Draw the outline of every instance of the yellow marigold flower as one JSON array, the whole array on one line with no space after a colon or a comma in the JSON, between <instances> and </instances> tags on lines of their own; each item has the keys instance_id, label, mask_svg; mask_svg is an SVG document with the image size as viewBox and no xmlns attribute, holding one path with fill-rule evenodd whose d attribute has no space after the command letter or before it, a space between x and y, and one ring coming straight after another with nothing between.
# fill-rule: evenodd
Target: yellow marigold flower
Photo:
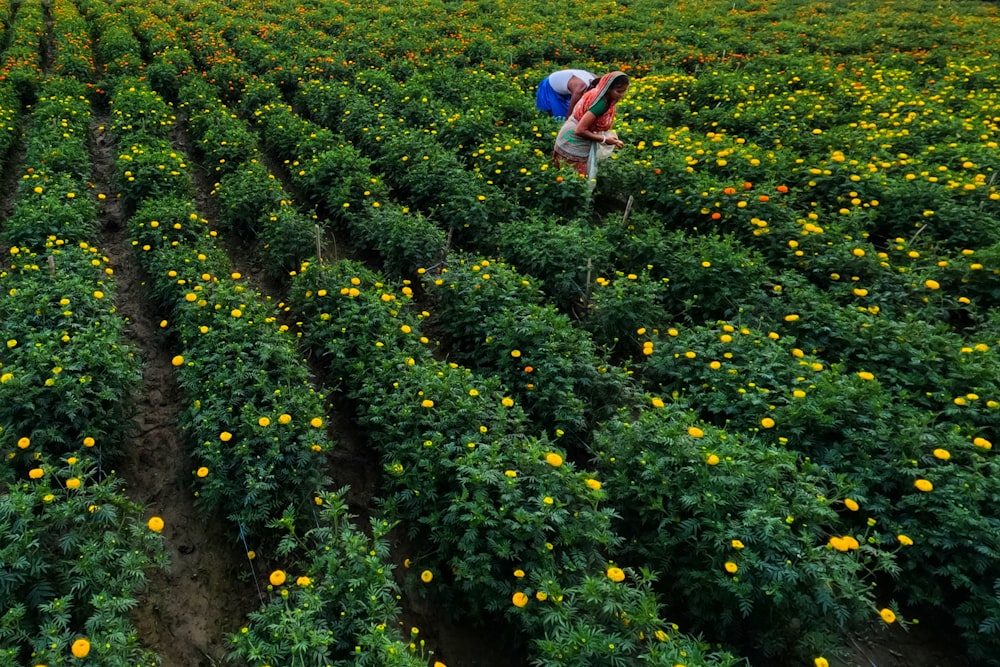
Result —
<instances>
[{"instance_id":1,"label":"yellow marigold flower","mask_svg":"<svg viewBox=\"0 0 1000 667\"><path fill-rule=\"evenodd\" d=\"M310 578L306 576L301 576L296 579L296 584L301 587L305 587L310 586L312 582Z\"/></svg>"},{"instance_id":2,"label":"yellow marigold flower","mask_svg":"<svg viewBox=\"0 0 1000 667\"><path fill-rule=\"evenodd\" d=\"M595 479L591 478L586 480L587 487L593 490L598 490L602 488L602 483Z\"/></svg>"},{"instance_id":3,"label":"yellow marigold flower","mask_svg":"<svg viewBox=\"0 0 1000 667\"><path fill-rule=\"evenodd\" d=\"M83 441L84 446L89 448L94 447L96 443L94 438L90 437L86 437Z\"/></svg>"},{"instance_id":4,"label":"yellow marigold flower","mask_svg":"<svg viewBox=\"0 0 1000 667\"><path fill-rule=\"evenodd\" d=\"M515 357L513 358L518 358L521 356L521 352L519 350L515 349L510 352L510 356Z\"/></svg>"},{"instance_id":5,"label":"yellow marigold flower","mask_svg":"<svg viewBox=\"0 0 1000 667\"><path fill-rule=\"evenodd\" d=\"M844 504L849 510L854 511L859 511L859 505L854 499L850 498L844 498Z\"/></svg>"},{"instance_id":6,"label":"yellow marigold flower","mask_svg":"<svg viewBox=\"0 0 1000 667\"><path fill-rule=\"evenodd\" d=\"M929 492L933 490L933 484L929 480L923 479L918 479L914 482L914 486L919 490L923 492Z\"/></svg>"},{"instance_id":7,"label":"yellow marigold flower","mask_svg":"<svg viewBox=\"0 0 1000 667\"><path fill-rule=\"evenodd\" d=\"M430 408L434 407L434 401L429 399L425 399L421 402L421 406L424 408Z\"/></svg>"},{"instance_id":8,"label":"yellow marigold flower","mask_svg":"<svg viewBox=\"0 0 1000 667\"><path fill-rule=\"evenodd\" d=\"M737 573L739 569L738 565L735 562L729 561L724 564L725 571L731 574Z\"/></svg>"},{"instance_id":9,"label":"yellow marigold flower","mask_svg":"<svg viewBox=\"0 0 1000 667\"><path fill-rule=\"evenodd\" d=\"M715 466L720 462L720 458L715 454L710 454L706 459L706 463L711 466Z\"/></svg>"},{"instance_id":10,"label":"yellow marigold flower","mask_svg":"<svg viewBox=\"0 0 1000 667\"><path fill-rule=\"evenodd\" d=\"M512 407L514 404L514 400L508 397L504 397L501 402L503 406L508 407Z\"/></svg>"},{"instance_id":11,"label":"yellow marigold flower","mask_svg":"<svg viewBox=\"0 0 1000 667\"><path fill-rule=\"evenodd\" d=\"M609 567L606 572L607 577L611 580L617 583L621 582L625 579L625 575L624 571L620 568L616 567Z\"/></svg>"},{"instance_id":12,"label":"yellow marigold flower","mask_svg":"<svg viewBox=\"0 0 1000 667\"><path fill-rule=\"evenodd\" d=\"M988 450L991 449L992 445L990 441L981 437L977 437L973 439L973 444L978 447Z\"/></svg>"},{"instance_id":13,"label":"yellow marigold flower","mask_svg":"<svg viewBox=\"0 0 1000 667\"><path fill-rule=\"evenodd\" d=\"M517 578L522 578L526 575L524 571L520 569L516 569L513 574Z\"/></svg>"},{"instance_id":14,"label":"yellow marigold flower","mask_svg":"<svg viewBox=\"0 0 1000 667\"><path fill-rule=\"evenodd\" d=\"M828 541L828 546L832 547L838 551L845 552L849 549L846 542L842 537L836 536L831 536Z\"/></svg>"},{"instance_id":15,"label":"yellow marigold flower","mask_svg":"<svg viewBox=\"0 0 1000 667\"><path fill-rule=\"evenodd\" d=\"M152 531L156 533L160 533L163 529L165 524L162 518L158 516L154 516L149 519L147 523L147 527Z\"/></svg>"},{"instance_id":16,"label":"yellow marigold flower","mask_svg":"<svg viewBox=\"0 0 1000 667\"><path fill-rule=\"evenodd\" d=\"M940 288L940 284L936 281L931 279L929 279L924 282L925 287L931 290L936 290Z\"/></svg>"},{"instance_id":17,"label":"yellow marigold flower","mask_svg":"<svg viewBox=\"0 0 1000 667\"><path fill-rule=\"evenodd\" d=\"M529 600L528 596L524 593L519 591L512 596L512 602L516 607L521 608L525 607Z\"/></svg>"},{"instance_id":18,"label":"yellow marigold flower","mask_svg":"<svg viewBox=\"0 0 1000 667\"><path fill-rule=\"evenodd\" d=\"M184 357L180 355L173 356L172 362L171 362L173 366L178 367L185 363Z\"/></svg>"},{"instance_id":19,"label":"yellow marigold flower","mask_svg":"<svg viewBox=\"0 0 1000 667\"><path fill-rule=\"evenodd\" d=\"M209 475L209 468L202 466L197 469L196 473L199 478L203 478Z\"/></svg>"},{"instance_id":20,"label":"yellow marigold flower","mask_svg":"<svg viewBox=\"0 0 1000 667\"><path fill-rule=\"evenodd\" d=\"M794 398L800 399L806 397L806 392L802 390L793 390L792 394Z\"/></svg>"},{"instance_id":21,"label":"yellow marigold flower","mask_svg":"<svg viewBox=\"0 0 1000 667\"><path fill-rule=\"evenodd\" d=\"M652 406L655 408L661 408L665 407L665 403L662 399L658 397L654 397L651 401Z\"/></svg>"},{"instance_id":22,"label":"yellow marigold flower","mask_svg":"<svg viewBox=\"0 0 1000 667\"><path fill-rule=\"evenodd\" d=\"M232 439L232 435L229 431L224 431L220 433L219 437L220 441L224 442L228 442Z\"/></svg>"},{"instance_id":23,"label":"yellow marigold flower","mask_svg":"<svg viewBox=\"0 0 1000 667\"><path fill-rule=\"evenodd\" d=\"M910 546L914 543L911 538L904 534L900 534L896 536L900 544L906 546Z\"/></svg>"},{"instance_id":24,"label":"yellow marigold flower","mask_svg":"<svg viewBox=\"0 0 1000 667\"><path fill-rule=\"evenodd\" d=\"M421 580L425 583L430 583L433 579L433 573L429 570L425 570L420 574Z\"/></svg>"},{"instance_id":25,"label":"yellow marigold flower","mask_svg":"<svg viewBox=\"0 0 1000 667\"><path fill-rule=\"evenodd\" d=\"M279 424L285 425L291 422L292 418L290 414L284 413L279 416L278 420Z\"/></svg>"},{"instance_id":26,"label":"yellow marigold flower","mask_svg":"<svg viewBox=\"0 0 1000 667\"><path fill-rule=\"evenodd\" d=\"M864 249L858 248L856 248L852 250L852 254L857 257L861 257L865 256L866 253Z\"/></svg>"},{"instance_id":27,"label":"yellow marigold flower","mask_svg":"<svg viewBox=\"0 0 1000 667\"><path fill-rule=\"evenodd\" d=\"M286 574L283 570L275 570L270 574L269 579L271 585L276 586L280 586L284 584L286 580Z\"/></svg>"},{"instance_id":28,"label":"yellow marigold flower","mask_svg":"<svg viewBox=\"0 0 1000 667\"><path fill-rule=\"evenodd\" d=\"M240 318L242 315L242 311L239 309L232 309L230 315L234 318Z\"/></svg>"},{"instance_id":29,"label":"yellow marigold flower","mask_svg":"<svg viewBox=\"0 0 1000 667\"><path fill-rule=\"evenodd\" d=\"M829 667L829 663L827 659L823 657L818 657L814 659L814 667Z\"/></svg>"},{"instance_id":30,"label":"yellow marigold flower","mask_svg":"<svg viewBox=\"0 0 1000 667\"><path fill-rule=\"evenodd\" d=\"M856 374L860 379L868 381L874 380L875 376L871 373L866 371L862 371Z\"/></svg>"},{"instance_id":31,"label":"yellow marigold flower","mask_svg":"<svg viewBox=\"0 0 1000 667\"><path fill-rule=\"evenodd\" d=\"M700 438L704 436L704 432L699 428L695 426L692 426L687 429L687 433L692 437L696 438Z\"/></svg>"},{"instance_id":32,"label":"yellow marigold flower","mask_svg":"<svg viewBox=\"0 0 1000 667\"><path fill-rule=\"evenodd\" d=\"M27 449L30 445L30 439L27 437L21 437L18 441L17 446L22 449Z\"/></svg>"},{"instance_id":33,"label":"yellow marigold flower","mask_svg":"<svg viewBox=\"0 0 1000 667\"><path fill-rule=\"evenodd\" d=\"M943 460L947 460L951 458L951 454L948 450L941 448L937 448L933 450L933 455L937 458Z\"/></svg>"},{"instance_id":34,"label":"yellow marigold flower","mask_svg":"<svg viewBox=\"0 0 1000 667\"><path fill-rule=\"evenodd\" d=\"M879 613L884 622L888 624L893 624L896 620L896 616L893 611L887 608L883 608Z\"/></svg>"},{"instance_id":35,"label":"yellow marigold flower","mask_svg":"<svg viewBox=\"0 0 1000 667\"><path fill-rule=\"evenodd\" d=\"M558 467L562 465L564 460L560 454L554 452L546 453L545 461L554 467Z\"/></svg>"},{"instance_id":36,"label":"yellow marigold flower","mask_svg":"<svg viewBox=\"0 0 1000 667\"><path fill-rule=\"evenodd\" d=\"M320 417L315 417L310 420L310 425L315 428L319 428L323 426L324 422Z\"/></svg>"},{"instance_id":37,"label":"yellow marigold flower","mask_svg":"<svg viewBox=\"0 0 1000 667\"><path fill-rule=\"evenodd\" d=\"M793 322L798 320L800 316L797 314L789 314L784 317L785 321L789 322Z\"/></svg>"},{"instance_id":38,"label":"yellow marigold flower","mask_svg":"<svg viewBox=\"0 0 1000 667\"><path fill-rule=\"evenodd\" d=\"M536 599L540 600L538 601L543 601L547 600L548 594L543 591L537 591L535 595Z\"/></svg>"},{"instance_id":39,"label":"yellow marigold flower","mask_svg":"<svg viewBox=\"0 0 1000 667\"><path fill-rule=\"evenodd\" d=\"M731 542L731 546L736 549L741 549L745 548L744 542L743 544L742 541L737 539L733 539Z\"/></svg>"},{"instance_id":40,"label":"yellow marigold flower","mask_svg":"<svg viewBox=\"0 0 1000 667\"><path fill-rule=\"evenodd\" d=\"M775 422L771 417L764 417L760 422L761 426L766 429L774 428Z\"/></svg>"},{"instance_id":41,"label":"yellow marigold flower","mask_svg":"<svg viewBox=\"0 0 1000 667\"><path fill-rule=\"evenodd\" d=\"M90 651L91 646L89 641L85 638L76 639L71 646L71 652L73 656L79 659L87 657Z\"/></svg>"},{"instance_id":42,"label":"yellow marigold flower","mask_svg":"<svg viewBox=\"0 0 1000 667\"><path fill-rule=\"evenodd\" d=\"M44 476L44 470L41 468L34 468L29 471L29 478L35 480L39 479Z\"/></svg>"},{"instance_id":43,"label":"yellow marigold flower","mask_svg":"<svg viewBox=\"0 0 1000 667\"><path fill-rule=\"evenodd\" d=\"M70 478L65 481L66 488L71 489L76 489L80 487L81 483L80 479L76 478Z\"/></svg>"},{"instance_id":44,"label":"yellow marigold flower","mask_svg":"<svg viewBox=\"0 0 1000 667\"><path fill-rule=\"evenodd\" d=\"M258 419L258 424L262 427L268 427L271 423L269 418L265 416L263 416Z\"/></svg>"}]
</instances>

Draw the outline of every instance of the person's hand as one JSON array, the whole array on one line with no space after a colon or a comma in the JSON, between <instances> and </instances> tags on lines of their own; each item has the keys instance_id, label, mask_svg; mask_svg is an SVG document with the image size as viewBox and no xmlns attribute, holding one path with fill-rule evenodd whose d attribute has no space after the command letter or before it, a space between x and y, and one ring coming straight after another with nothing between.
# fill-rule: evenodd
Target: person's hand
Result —
<instances>
[{"instance_id":1,"label":"person's hand","mask_svg":"<svg viewBox=\"0 0 1000 667\"><path fill-rule=\"evenodd\" d=\"M613 146L616 148L621 148L625 145L620 139L614 136L605 136L603 143Z\"/></svg>"}]
</instances>

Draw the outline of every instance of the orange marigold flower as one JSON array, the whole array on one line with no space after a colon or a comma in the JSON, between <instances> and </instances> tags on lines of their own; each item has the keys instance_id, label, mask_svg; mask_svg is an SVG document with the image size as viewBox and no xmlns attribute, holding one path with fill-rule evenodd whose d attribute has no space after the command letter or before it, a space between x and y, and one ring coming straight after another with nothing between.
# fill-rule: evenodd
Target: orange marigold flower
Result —
<instances>
[{"instance_id":1,"label":"orange marigold flower","mask_svg":"<svg viewBox=\"0 0 1000 667\"><path fill-rule=\"evenodd\" d=\"M87 657L90 651L91 645L89 641L85 638L79 638L72 643L71 652L74 657L81 659Z\"/></svg>"}]
</instances>

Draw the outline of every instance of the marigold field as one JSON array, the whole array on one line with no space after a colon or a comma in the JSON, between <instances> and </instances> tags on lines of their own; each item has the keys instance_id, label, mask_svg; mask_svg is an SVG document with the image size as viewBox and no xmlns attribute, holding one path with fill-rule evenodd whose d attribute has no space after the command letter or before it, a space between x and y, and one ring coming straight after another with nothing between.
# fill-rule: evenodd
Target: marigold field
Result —
<instances>
[{"instance_id":1,"label":"marigold field","mask_svg":"<svg viewBox=\"0 0 1000 667\"><path fill-rule=\"evenodd\" d=\"M724 2L437 0L356 4L337 0L0 0L0 609L0 667L186 667L230 664L251 667L842 667L875 664L871 647L883 647L887 665L1000 665L1000 417L1000 16L995 2L734 0ZM550 158L558 121L535 110L535 87L548 73L565 68L627 72L632 79L613 126L624 142L591 182Z\"/></svg>"}]
</instances>

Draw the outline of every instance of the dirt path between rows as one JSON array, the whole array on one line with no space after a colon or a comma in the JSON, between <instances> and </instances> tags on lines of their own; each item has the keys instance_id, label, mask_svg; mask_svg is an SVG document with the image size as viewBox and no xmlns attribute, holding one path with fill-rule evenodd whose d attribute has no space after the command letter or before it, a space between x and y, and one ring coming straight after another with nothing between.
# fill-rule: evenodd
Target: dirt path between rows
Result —
<instances>
[{"instance_id":1,"label":"dirt path between rows","mask_svg":"<svg viewBox=\"0 0 1000 667\"><path fill-rule=\"evenodd\" d=\"M91 133L92 178L96 192L106 194L100 215L101 245L116 273L116 309L128 322L128 334L143 360L142 392L137 401L136 434L126 446L126 457L117 465L130 499L146 507L147 516L158 515L166 522L162 537L171 563L165 572L149 572L150 584L133 617L142 643L162 656L162 667L211 667L221 664L228 649L226 635L237 631L247 613L258 608L259 600L242 544L221 519L200 517L194 506L192 462L175 420L184 403L172 368L170 343L159 323L163 319L149 299L144 280L124 230L125 221L120 202L111 190L115 150L104 130L108 118L96 111Z\"/></svg>"}]
</instances>

